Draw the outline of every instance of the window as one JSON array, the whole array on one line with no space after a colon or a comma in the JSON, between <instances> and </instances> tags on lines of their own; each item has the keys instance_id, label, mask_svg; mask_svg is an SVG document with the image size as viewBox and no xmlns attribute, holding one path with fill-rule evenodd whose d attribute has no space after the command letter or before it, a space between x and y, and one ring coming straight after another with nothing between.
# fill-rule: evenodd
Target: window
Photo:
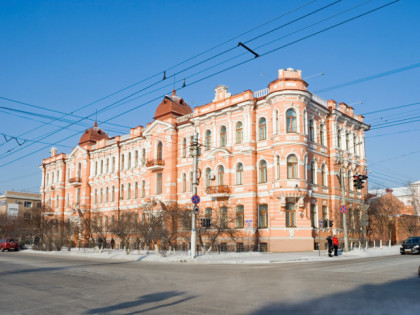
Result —
<instances>
[{"instance_id":1,"label":"window","mask_svg":"<svg viewBox=\"0 0 420 315\"><path fill-rule=\"evenodd\" d=\"M98 195L97 190L96 188L94 191L94 202L96 205L98 200L97 199L97 193Z\"/></svg>"},{"instance_id":2,"label":"window","mask_svg":"<svg viewBox=\"0 0 420 315\"><path fill-rule=\"evenodd\" d=\"M95 162L95 176L98 175L98 162Z\"/></svg>"},{"instance_id":3,"label":"window","mask_svg":"<svg viewBox=\"0 0 420 315\"><path fill-rule=\"evenodd\" d=\"M157 160L160 161L162 160L163 149L163 145L161 141L159 141L157 147Z\"/></svg>"},{"instance_id":4,"label":"window","mask_svg":"<svg viewBox=\"0 0 420 315\"><path fill-rule=\"evenodd\" d=\"M58 208L59 207L58 200L59 202L59 197L57 193L55 200L56 198L55 203L55 207Z\"/></svg>"},{"instance_id":5,"label":"window","mask_svg":"<svg viewBox=\"0 0 420 315\"><path fill-rule=\"evenodd\" d=\"M286 129L287 133L295 133L297 132L296 119L296 113L293 109L289 109L286 113Z\"/></svg>"},{"instance_id":6,"label":"window","mask_svg":"<svg viewBox=\"0 0 420 315\"><path fill-rule=\"evenodd\" d=\"M312 119L310 120L309 121L309 141L314 142L314 123Z\"/></svg>"},{"instance_id":7,"label":"window","mask_svg":"<svg viewBox=\"0 0 420 315\"><path fill-rule=\"evenodd\" d=\"M78 188L76 190L76 203L78 204L80 203L81 195L81 190L82 189Z\"/></svg>"},{"instance_id":8,"label":"window","mask_svg":"<svg viewBox=\"0 0 420 315\"><path fill-rule=\"evenodd\" d=\"M237 243L236 246L236 252L244 252L244 243Z\"/></svg>"},{"instance_id":9,"label":"window","mask_svg":"<svg viewBox=\"0 0 420 315\"><path fill-rule=\"evenodd\" d=\"M120 196L120 200L123 200L124 198L124 185L121 185Z\"/></svg>"},{"instance_id":10,"label":"window","mask_svg":"<svg viewBox=\"0 0 420 315\"><path fill-rule=\"evenodd\" d=\"M236 185L243 185L243 165L242 163L238 163L236 167Z\"/></svg>"},{"instance_id":11,"label":"window","mask_svg":"<svg viewBox=\"0 0 420 315\"><path fill-rule=\"evenodd\" d=\"M260 119L258 124L259 132L259 140L265 140L267 137L267 131L266 120L264 117Z\"/></svg>"},{"instance_id":12,"label":"window","mask_svg":"<svg viewBox=\"0 0 420 315\"><path fill-rule=\"evenodd\" d=\"M327 227L328 227L328 225L326 221L328 220L328 210L327 206L322 206L322 216L324 217L322 217L324 224L324 228Z\"/></svg>"},{"instance_id":13,"label":"window","mask_svg":"<svg viewBox=\"0 0 420 315\"><path fill-rule=\"evenodd\" d=\"M100 170L100 174L103 174L104 172L104 162L105 161L101 160Z\"/></svg>"},{"instance_id":14,"label":"window","mask_svg":"<svg viewBox=\"0 0 420 315\"><path fill-rule=\"evenodd\" d=\"M243 142L243 126L242 122L238 122L236 125L236 144L239 144Z\"/></svg>"},{"instance_id":15,"label":"window","mask_svg":"<svg viewBox=\"0 0 420 315\"><path fill-rule=\"evenodd\" d=\"M131 184L130 182L127 186L127 200L131 199Z\"/></svg>"},{"instance_id":16,"label":"window","mask_svg":"<svg viewBox=\"0 0 420 315\"><path fill-rule=\"evenodd\" d=\"M350 147L350 140L349 133L346 133L346 139L345 137L346 141L346 150L349 151Z\"/></svg>"},{"instance_id":17,"label":"window","mask_svg":"<svg viewBox=\"0 0 420 315\"><path fill-rule=\"evenodd\" d=\"M206 168L206 170L205 175L206 173L205 182L205 186L207 187L211 186L210 180L212 179L210 179L211 175L211 170L210 168Z\"/></svg>"},{"instance_id":18,"label":"window","mask_svg":"<svg viewBox=\"0 0 420 315\"><path fill-rule=\"evenodd\" d=\"M287 178L290 179L296 179L297 177L297 169L298 161L295 155L290 155L287 159Z\"/></svg>"},{"instance_id":19,"label":"window","mask_svg":"<svg viewBox=\"0 0 420 315\"><path fill-rule=\"evenodd\" d=\"M357 136L355 135L353 135L353 152L356 156L357 152L357 148L356 150L357 146Z\"/></svg>"},{"instance_id":20,"label":"window","mask_svg":"<svg viewBox=\"0 0 420 315\"><path fill-rule=\"evenodd\" d=\"M193 172L190 172L190 185L189 189L190 187L190 192L193 192L193 182L194 184Z\"/></svg>"},{"instance_id":21,"label":"window","mask_svg":"<svg viewBox=\"0 0 420 315\"><path fill-rule=\"evenodd\" d=\"M210 150L211 148L211 131L209 130L207 130L205 136L205 150Z\"/></svg>"},{"instance_id":22,"label":"window","mask_svg":"<svg viewBox=\"0 0 420 315\"><path fill-rule=\"evenodd\" d=\"M236 228L243 228L244 226L244 206L242 205L238 205L236 208Z\"/></svg>"},{"instance_id":23,"label":"window","mask_svg":"<svg viewBox=\"0 0 420 315\"><path fill-rule=\"evenodd\" d=\"M24 203L24 207L32 207L33 203L29 201L25 201Z\"/></svg>"},{"instance_id":24,"label":"window","mask_svg":"<svg viewBox=\"0 0 420 315\"><path fill-rule=\"evenodd\" d=\"M258 215L259 213L258 220L258 227L261 228L267 228L268 226L268 205L266 204L259 204L258 207Z\"/></svg>"},{"instance_id":25,"label":"window","mask_svg":"<svg viewBox=\"0 0 420 315\"><path fill-rule=\"evenodd\" d=\"M220 210L220 221L221 227L227 227L228 222L228 218L227 207L222 207Z\"/></svg>"},{"instance_id":26,"label":"window","mask_svg":"<svg viewBox=\"0 0 420 315\"><path fill-rule=\"evenodd\" d=\"M70 195L71 194L67 193L66 200L66 206L69 207L70 205Z\"/></svg>"},{"instance_id":27,"label":"window","mask_svg":"<svg viewBox=\"0 0 420 315\"><path fill-rule=\"evenodd\" d=\"M186 175L184 172L182 175L182 192L185 193L186 191Z\"/></svg>"},{"instance_id":28,"label":"window","mask_svg":"<svg viewBox=\"0 0 420 315\"><path fill-rule=\"evenodd\" d=\"M325 126L326 125L322 124L320 126L320 137L319 135L320 139L319 139L320 144L324 146L325 145L324 138L324 130Z\"/></svg>"},{"instance_id":29,"label":"window","mask_svg":"<svg viewBox=\"0 0 420 315\"><path fill-rule=\"evenodd\" d=\"M123 153L121 156L121 162L120 169L123 170L124 169L125 157Z\"/></svg>"},{"instance_id":30,"label":"window","mask_svg":"<svg viewBox=\"0 0 420 315\"><path fill-rule=\"evenodd\" d=\"M338 129L337 132L337 146L340 150L341 148L341 130Z\"/></svg>"},{"instance_id":31,"label":"window","mask_svg":"<svg viewBox=\"0 0 420 315\"><path fill-rule=\"evenodd\" d=\"M223 126L220 129L220 147L225 147L227 143L227 135L226 128L227 127Z\"/></svg>"},{"instance_id":32,"label":"window","mask_svg":"<svg viewBox=\"0 0 420 315\"><path fill-rule=\"evenodd\" d=\"M310 169L311 177L310 181L312 184L316 184L316 166L314 161L312 161L310 165Z\"/></svg>"},{"instance_id":33,"label":"window","mask_svg":"<svg viewBox=\"0 0 420 315\"><path fill-rule=\"evenodd\" d=\"M224 185L224 168L223 166L219 166L218 169L218 183L219 187L220 185Z\"/></svg>"},{"instance_id":34,"label":"window","mask_svg":"<svg viewBox=\"0 0 420 315\"><path fill-rule=\"evenodd\" d=\"M146 162L146 151L143 147L142 152L142 164L143 166Z\"/></svg>"},{"instance_id":35,"label":"window","mask_svg":"<svg viewBox=\"0 0 420 315\"><path fill-rule=\"evenodd\" d=\"M106 165L105 172L108 173L109 173L109 158L107 158L106 161Z\"/></svg>"},{"instance_id":36,"label":"window","mask_svg":"<svg viewBox=\"0 0 420 315\"><path fill-rule=\"evenodd\" d=\"M115 200L115 188L116 187L112 186L111 193L111 202L114 202Z\"/></svg>"},{"instance_id":37,"label":"window","mask_svg":"<svg viewBox=\"0 0 420 315\"><path fill-rule=\"evenodd\" d=\"M276 109L275 114L275 133L278 134L279 132L279 113Z\"/></svg>"},{"instance_id":38,"label":"window","mask_svg":"<svg viewBox=\"0 0 420 315\"><path fill-rule=\"evenodd\" d=\"M161 194L162 192L162 173L157 173L156 176L156 194Z\"/></svg>"},{"instance_id":39,"label":"window","mask_svg":"<svg viewBox=\"0 0 420 315\"><path fill-rule=\"evenodd\" d=\"M138 161L139 157L138 154L138 150L136 150L134 156L134 167L138 167Z\"/></svg>"},{"instance_id":40,"label":"window","mask_svg":"<svg viewBox=\"0 0 420 315\"><path fill-rule=\"evenodd\" d=\"M296 204L294 198L286 198L286 227L296 227Z\"/></svg>"},{"instance_id":41,"label":"window","mask_svg":"<svg viewBox=\"0 0 420 315\"><path fill-rule=\"evenodd\" d=\"M143 179L142 184L141 190L142 188L141 193L141 197L144 198L145 196L145 187L146 185L144 180Z\"/></svg>"},{"instance_id":42,"label":"window","mask_svg":"<svg viewBox=\"0 0 420 315\"><path fill-rule=\"evenodd\" d=\"M267 162L265 160L261 160L259 164L259 182L262 183L266 183L267 181Z\"/></svg>"},{"instance_id":43,"label":"window","mask_svg":"<svg viewBox=\"0 0 420 315\"><path fill-rule=\"evenodd\" d=\"M137 199L138 197L138 190L139 186L138 188L138 182L135 182L134 194L134 198Z\"/></svg>"},{"instance_id":44,"label":"window","mask_svg":"<svg viewBox=\"0 0 420 315\"><path fill-rule=\"evenodd\" d=\"M186 157L187 147L187 139L185 138L183 138L182 143L182 157L184 158Z\"/></svg>"},{"instance_id":45,"label":"window","mask_svg":"<svg viewBox=\"0 0 420 315\"><path fill-rule=\"evenodd\" d=\"M108 202L109 200L109 189L110 188L106 187L105 192L105 202Z\"/></svg>"},{"instance_id":46,"label":"window","mask_svg":"<svg viewBox=\"0 0 420 315\"><path fill-rule=\"evenodd\" d=\"M100 197L100 203L103 203L103 188L100 189L100 194L99 199Z\"/></svg>"},{"instance_id":47,"label":"window","mask_svg":"<svg viewBox=\"0 0 420 315\"><path fill-rule=\"evenodd\" d=\"M326 166L324 163L322 166L321 172L322 182L322 186L327 186L327 177Z\"/></svg>"},{"instance_id":48,"label":"window","mask_svg":"<svg viewBox=\"0 0 420 315\"><path fill-rule=\"evenodd\" d=\"M347 175L348 185L348 190L350 191L354 190L352 188L352 175L351 170L349 170Z\"/></svg>"},{"instance_id":49,"label":"window","mask_svg":"<svg viewBox=\"0 0 420 315\"><path fill-rule=\"evenodd\" d=\"M259 252L268 252L268 246L266 242L263 242L259 243Z\"/></svg>"},{"instance_id":50,"label":"window","mask_svg":"<svg viewBox=\"0 0 420 315\"><path fill-rule=\"evenodd\" d=\"M315 204L311 204L310 208L311 222L311 227L315 228L317 227L316 224L316 208Z\"/></svg>"},{"instance_id":51,"label":"window","mask_svg":"<svg viewBox=\"0 0 420 315\"><path fill-rule=\"evenodd\" d=\"M112 172L116 171L115 170L115 157L112 157Z\"/></svg>"}]
</instances>

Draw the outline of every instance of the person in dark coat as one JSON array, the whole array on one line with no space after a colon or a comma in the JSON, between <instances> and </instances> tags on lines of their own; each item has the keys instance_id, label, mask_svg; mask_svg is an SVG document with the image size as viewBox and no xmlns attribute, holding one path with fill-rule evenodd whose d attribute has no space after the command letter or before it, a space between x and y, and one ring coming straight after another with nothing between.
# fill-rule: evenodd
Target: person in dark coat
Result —
<instances>
[{"instance_id":1,"label":"person in dark coat","mask_svg":"<svg viewBox=\"0 0 420 315\"><path fill-rule=\"evenodd\" d=\"M337 237L336 236L335 234L332 241L333 241L334 252L334 256L338 256L338 248L339 242Z\"/></svg>"},{"instance_id":2,"label":"person in dark coat","mask_svg":"<svg viewBox=\"0 0 420 315\"><path fill-rule=\"evenodd\" d=\"M332 257L333 243L332 238L333 237L329 236L327 238L328 255L330 257Z\"/></svg>"}]
</instances>

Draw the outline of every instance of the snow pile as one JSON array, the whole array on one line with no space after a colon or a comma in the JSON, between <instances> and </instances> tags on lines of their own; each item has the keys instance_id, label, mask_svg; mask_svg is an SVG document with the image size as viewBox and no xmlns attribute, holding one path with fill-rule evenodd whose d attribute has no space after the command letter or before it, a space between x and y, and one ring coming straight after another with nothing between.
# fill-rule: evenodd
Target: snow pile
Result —
<instances>
[{"instance_id":1,"label":"snow pile","mask_svg":"<svg viewBox=\"0 0 420 315\"><path fill-rule=\"evenodd\" d=\"M52 251L48 252L44 251L25 250L20 253L26 253L73 257L112 259L153 263L174 263L215 264L260 264L301 262L316 261L331 261L337 259L351 259L367 257L373 257L395 255L399 255L399 246L363 249L354 249L346 253L340 251L338 257L329 258L326 251L322 251L287 253L270 253L252 252L230 253L217 253L201 254L200 252L194 260L186 251L169 252L163 254L152 251L134 250L128 254L123 250L110 250L106 249L101 254L93 249L78 248L74 248L70 251L65 250L59 251Z\"/></svg>"}]
</instances>

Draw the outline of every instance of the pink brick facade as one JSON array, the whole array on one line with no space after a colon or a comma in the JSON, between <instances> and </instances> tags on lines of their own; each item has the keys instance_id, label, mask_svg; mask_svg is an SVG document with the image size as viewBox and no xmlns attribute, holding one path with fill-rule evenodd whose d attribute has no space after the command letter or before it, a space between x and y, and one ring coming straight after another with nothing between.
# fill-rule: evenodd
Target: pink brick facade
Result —
<instances>
[{"instance_id":1,"label":"pink brick facade","mask_svg":"<svg viewBox=\"0 0 420 315\"><path fill-rule=\"evenodd\" d=\"M211 103L194 108L192 112L184 101L174 94L165 98L156 112L154 121L146 126L131 129L130 134L83 143L75 147L69 155L58 154L53 149L51 157L43 160L42 170L43 174L41 190L43 202L49 205L55 215L65 218L76 205L91 212L101 212L106 218L117 212L141 209L149 198L158 199L165 203L191 204L191 177L193 166L189 148L194 131L198 132L202 151L199 158L200 180L197 193L201 196L199 217L211 212L212 217L220 215L220 209L226 207L229 217L234 217L240 236L240 242L265 248L272 252L313 250L319 220L340 220L337 213L340 203L340 186L337 176L339 172L338 158L342 153L344 160L347 205L357 214L364 200L364 191L354 192L352 175L366 173L366 162L364 146L364 132L370 127L363 122L363 117L354 115L353 108L343 103L337 104L334 100L326 101L309 92L299 70L279 70L278 79L270 83L267 89L255 93L249 90L232 96L223 85L215 89L215 98ZM339 225L333 229L322 228L322 237L331 232L340 233Z\"/></svg>"}]
</instances>

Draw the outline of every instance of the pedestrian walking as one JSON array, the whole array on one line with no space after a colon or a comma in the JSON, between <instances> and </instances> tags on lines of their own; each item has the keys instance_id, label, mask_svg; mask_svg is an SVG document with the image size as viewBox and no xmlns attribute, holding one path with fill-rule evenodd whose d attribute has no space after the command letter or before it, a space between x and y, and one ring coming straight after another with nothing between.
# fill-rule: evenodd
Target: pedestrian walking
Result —
<instances>
[{"instance_id":1,"label":"pedestrian walking","mask_svg":"<svg viewBox=\"0 0 420 315\"><path fill-rule=\"evenodd\" d=\"M334 252L334 256L338 256L338 246L339 244L338 239L335 234L332 241L333 241Z\"/></svg>"},{"instance_id":2,"label":"pedestrian walking","mask_svg":"<svg viewBox=\"0 0 420 315\"><path fill-rule=\"evenodd\" d=\"M333 245L332 237L330 236L329 236L325 239L327 240L328 254L329 257L332 257Z\"/></svg>"}]
</instances>

